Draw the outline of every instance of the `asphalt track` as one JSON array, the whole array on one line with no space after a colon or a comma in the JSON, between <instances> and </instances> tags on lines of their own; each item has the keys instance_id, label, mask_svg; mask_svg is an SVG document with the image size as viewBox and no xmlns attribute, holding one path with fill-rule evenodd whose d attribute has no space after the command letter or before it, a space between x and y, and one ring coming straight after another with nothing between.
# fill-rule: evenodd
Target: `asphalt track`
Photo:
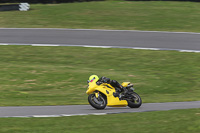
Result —
<instances>
[{"instance_id":1,"label":"asphalt track","mask_svg":"<svg viewBox=\"0 0 200 133\"><path fill-rule=\"evenodd\" d=\"M162 50L195 50L200 51L200 33L169 32L145 31L137 31L100 30L86 30L78 29L80 30L64 29L19 29L15 28L11 29L4 28L0 28L0 45L31 45L39 46L39 44L44 44L64 46L108 46L124 48L138 47L141 48L158 48ZM108 107L104 110L98 110L94 109L89 105L80 105L58 106L37 106L15 107L0 107L0 117L57 117L64 116L83 115L87 115L91 114L96 115L100 115L116 113L141 112L153 111L166 110L179 109L200 108L200 101L196 101L192 102L184 102L162 103L148 103L142 104L141 108L135 109L131 109L127 107L121 108L114 108Z\"/></svg>"},{"instance_id":2,"label":"asphalt track","mask_svg":"<svg viewBox=\"0 0 200 133\"><path fill-rule=\"evenodd\" d=\"M161 103L145 103L139 108L133 108L125 107L117 108L107 107L106 109L102 110L97 110L93 108L89 105L78 105L58 106L33 106L15 107L0 107L0 117L57 117L68 116L87 115L98 115L113 114L124 113L139 112L158 111L170 110L179 109L185 109L196 108L200 108L200 101L195 101L191 102L181 102Z\"/></svg>"},{"instance_id":3,"label":"asphalt track","mask_svg":"<svg viewBox=\"0 0 200 133\"><path fill-rule=\"evenodd\" d=\"M0 43L13 44L25 44L23 45L32 44L56 44L63 45L81 46L85 45L92 46L106 46L125 47L129 47L152 48L159 48L165 50L175 49L190 50L200 50L200 33L195 33L173 32L168 32L146 31L140 31L118 30L92 30L76 29L78 30L70 29L19 29L15 28L11 29L4 28L0 28Z\"/></svg>"}]
</instances>

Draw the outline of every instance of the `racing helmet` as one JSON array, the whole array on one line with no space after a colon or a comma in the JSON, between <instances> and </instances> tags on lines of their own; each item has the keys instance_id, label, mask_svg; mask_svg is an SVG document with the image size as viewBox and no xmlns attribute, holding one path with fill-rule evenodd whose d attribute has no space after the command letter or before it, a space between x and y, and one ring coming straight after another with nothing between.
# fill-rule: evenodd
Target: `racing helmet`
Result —
<instances>
[{"instance_id":1,"label":"racing helmet","mask_svg":"<svg viewBox=\"0 0 200 133\"><path fill-rule=\"evenodd\" d=\"M96 75L91 75L89 78L88 83L91 82L95 81L96 83L99 79L100 78Z\"/></svg>"}]
</instances>

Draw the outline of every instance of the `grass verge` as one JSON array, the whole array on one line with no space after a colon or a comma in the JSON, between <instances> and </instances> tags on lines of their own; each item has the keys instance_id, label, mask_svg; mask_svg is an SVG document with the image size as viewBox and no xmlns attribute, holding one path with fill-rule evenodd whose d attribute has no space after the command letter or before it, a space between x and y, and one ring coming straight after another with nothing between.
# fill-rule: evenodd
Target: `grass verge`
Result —
<instances>
[{"instance_id":1,"label":"grass verge","mask_svg":"<svg viewBox=\"0 0 200 133\"><path fill-rule=\"evenodd\" d=\"M127 132L150 133L182 133L199 133L200 127L200 109L190 109L186 110L182 110L164 111L148 112L138 113L116 114L101 116L95 116L91 115L87 116L73 116L69 117L51 118L1 118L0 121L1 125L0 132L3 133L48 133L86 133L91 132L100 133L104 132L107 133L114 132L118 133Z\"/></svg>"},{"instance_id":2,"label":"grass verge","mask_svg":"<svg viewBox=\"0 0 200 133\"><path fill-rule=\"evenodd\" d=\"M130 81L135 84L136 92L140 94L144 102L162 102L185 101L190 101L199 100L200 94L200 61L199 63L200 53L183 53L175 51L152 51L144 50L122 49L113 49L73 47L44 47L22 46L0 46L0 95L0 106L36 105L54 105L77 104L87 104L87 96L85 93L87 86L86 82L91 74L96 74L100 76L106 76L121 82L126 81Z\"/></svg>"},{"instance_id":3,"label":"grass verge","mask_svg":"<svg viewBox=\"0 0 200 133\"><path fill-rule=\"evenodd\" d=\"M59 4L48 4L44 5L40 4L35 4L31 5L31 10L27 12L12 11L10 12L0 12L0 27L13 28L64 28L97 29L110 29L143 30L170 31L200 32L200 24L199 26L200 18L200 4L193 2L183 2L151 1L138 1L140 2L132 1L122 1L112 1L90 2L75 3Z\"/></svg>"}]
</instances>

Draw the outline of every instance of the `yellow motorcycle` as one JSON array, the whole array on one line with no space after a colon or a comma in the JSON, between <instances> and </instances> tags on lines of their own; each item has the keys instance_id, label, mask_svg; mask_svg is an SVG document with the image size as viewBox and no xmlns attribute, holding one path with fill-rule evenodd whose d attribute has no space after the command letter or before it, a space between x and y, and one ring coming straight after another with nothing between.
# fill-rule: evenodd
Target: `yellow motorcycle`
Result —
<instances>
[{"instance_id":1,"label":"yellow motorcycle","mask_svg":"<svg viewBox=\"0 0 200 133\"><path fill-rule=\"evenodd\" d=\"M124 88L125 86L128 91L125 95L124 92L120 92L120 89L116 89L109 84L105 83L102 83L98 84L94 81L90 82L88 80L88 87L86 92L88 95L88 101L92 107L96 108L97 109L103 109L107 106L114 107L124 107L128 106L131 108L138 108L141 106L142 102L141 97L135 92L134 91L133 84L132 84L129 82L123 82L122 85ZM116 97L116 94L120 94L118 95Z\"/></svg>"}]
</instances>

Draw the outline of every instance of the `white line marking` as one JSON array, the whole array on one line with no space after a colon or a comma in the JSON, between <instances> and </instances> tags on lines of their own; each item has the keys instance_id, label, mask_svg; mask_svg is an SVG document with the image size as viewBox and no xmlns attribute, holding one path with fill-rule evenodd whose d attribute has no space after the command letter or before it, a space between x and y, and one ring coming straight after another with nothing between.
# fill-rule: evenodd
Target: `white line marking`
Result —
<instances>
[{"instance_id":1,"label":"white line marking","mask_svg":"<svg viewBox=\"0 0 200 133\"><path fill-rule=\"evenodd\" d=\"M85 45L87 46L82 46L85 47L98 48L111 48L113 46L93 46Z\"/></svg>"},{"instance_id":2,"label":"white line marking","mask_svg":"<svg viewBox=\"0 0 200 133\"><path fill-rule=\"evenodd\" d=\"M80 116L89 115L87 114L62 114L59 116L63 117L61 116Z\"/></svg>"},{"instance_id":3,"label":"white line marking","mask_svg":"<svg viewBox=\"0 0 200 133\"><path fill-rule=\"evenodd\" d=\"M33 115L32 117L40 118L42 117L46 118L44 117L62 117L59 115Z\"/></svg>"},{"instance_id":4,"label":"white line marking","mask_svg":"<svg viewBox=\"0 0 200 133\"><path fill-rule=\"evenodd\" d=\"M92 115L106 115L108 113L91 113L93 114L89 114Z\"/></svg>"},{"instance_id":5,"label":"white line marking","mask_svg":"<svg viewBox=\"0 0 200 133\"><path fill-rule=\"evenodd\" d=\"M0 45L8 45L10 44L6 44L0 43Z\"/></svg>"},{"instance_id":6,"label":"white line marking","mask_svg":"<svg viewBox=\"0 0 200 133\"><path fill-rule=\"evenodd\" d=\"M180 50L180 52L191 52L200 53L200 51L192 50Z\"/></svg>"},{"instance_id":7,"label":"white line marking","mask_svg":"<svg viewBox=\"0 0 200 133\"><path fill-rule=\"evenodd\" d=\"M147 50L161 50L158 48L146 48L138 47L136 47L132 49L136 49Z\"/></svg>"},{"instance_id":8,"label":"white line marking","mask_svg":"<svg viewBox=\"0 0 200 133\"><path fill-rule=\"evenodd\" d=\"M174 51L185 52L189 52L200 53L200 50L193 50L177 49L161 48L153 48L137 47L132 47L116 46L100 46L84 45L80 45L64 44L27 44L11 43L0 43L0 45L21 45L25 46L29 45L34 46L63 46L78 47L84 47L99 48L125 48L132 49L147 50L159 50L163 51L161 50Z\"/></svg>"},{"instance_id":9,"label":"white line marking","mask_svg":"<svg viewBox=\"0 0 200 133\"><path fill-rule=\"evenodd\" d=\"M60 45L50 44L32 44L32 46L58 46Z\"/></svg>"},{"instance_id":10,"label":"white line marking","mask_svg":"<svg viewBox=\"0 0 200 133\"><path fill-rule=\"evenodd\" d=\"M78 116L93 115L106 115L110 113L90 113L86 114L67 114L53 115L37 115L23 116L5 116L0 118L29 118L33 117L36 118L40 118L55 117L65 117L74 116Z\"/></svg>"},{"instance_id":11,"label":"white line marking","mask_svg":"<svg viewBox=\"0 0 200 133\"><path fill-rule=\"evenodd\" d=\"M72 116L73 115L65 114L60 115L64 117Z\"/></svg>"}]
</instances>

